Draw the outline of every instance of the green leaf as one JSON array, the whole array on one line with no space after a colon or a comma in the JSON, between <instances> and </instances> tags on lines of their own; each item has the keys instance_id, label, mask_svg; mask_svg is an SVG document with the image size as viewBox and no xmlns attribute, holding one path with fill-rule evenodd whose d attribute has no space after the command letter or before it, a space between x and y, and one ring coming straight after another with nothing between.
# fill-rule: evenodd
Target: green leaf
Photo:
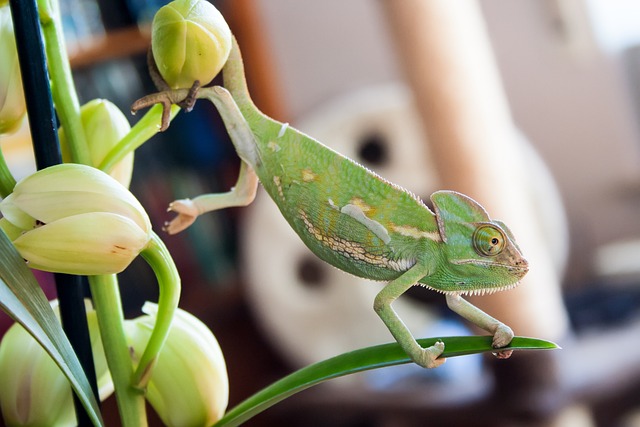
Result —
<instances>
[{"instance_id":1,"label":"green leaf","mask_svg":"<svg viewBox=\"0 0 640 427\"><path fill-rule=\"evenodd\" d=\"M92 393L90 385L78 360L60 324L35 278L4 232L0 232L0 307L25 328L43 347L47 351L69 380L72 386L95 425L103 425L98 405Z\"/></svg>"},{"instance_id":2,"label":"green leaf","mask_svg":"<svg viewBox=\"0 0 640 427\"><path fill-rule=\"evenodd\" d=\"M397 343L393 343L360 349L331 358L305 367L285 377L260 391L239 404L228 412L214 425L218 427L237 426L266 409L292 395L327 380L358 372L412 362ZM429 347L439 340L445 343L445 350L442 357L450 357L496 351L492 346L492 336L469 336L463 337L429 338L417 340L422 347ZM503 349L522 350L536 350L559 349L557 345L551 342L534 338L514 337L510 345Z\"/></svg>"}]
</instances>

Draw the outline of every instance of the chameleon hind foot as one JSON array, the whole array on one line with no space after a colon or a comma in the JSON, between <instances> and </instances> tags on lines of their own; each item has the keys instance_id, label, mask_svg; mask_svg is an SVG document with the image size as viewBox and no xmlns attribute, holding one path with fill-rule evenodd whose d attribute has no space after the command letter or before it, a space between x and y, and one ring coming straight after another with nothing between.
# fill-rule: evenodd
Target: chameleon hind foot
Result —
<instances>
[{"instance_id":1,"label":"chameleon hind foot","mask_svg":"<svg viewBox=\"0 0 640 427\"><path fill-rule=\"evenodd\" d=\"M158 104L162 104L162 113L159 131L163 132L168 128L170 123L171 107L174 103L186 112L190 112L195 104L201 86L199 81L195 81L189 89L185 89L169 90L147 95L135 101L131 107L131 113L135 114L140 110Z\"/></svg>"}]
</instances>

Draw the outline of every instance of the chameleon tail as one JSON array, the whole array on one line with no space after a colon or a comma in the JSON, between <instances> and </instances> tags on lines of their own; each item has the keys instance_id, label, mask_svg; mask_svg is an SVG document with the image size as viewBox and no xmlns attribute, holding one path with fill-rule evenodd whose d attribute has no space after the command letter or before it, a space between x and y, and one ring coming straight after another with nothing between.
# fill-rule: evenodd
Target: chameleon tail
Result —
<instances>
[{"instance_id":1,"label":"chameleon tail","mask_svg":"<svg viewBox=\"0 0 640 427\"><path fill-rule=\"evenodd\" d=\"M223 69L223 85L231 94L242 113L246 117L254 115L263 115L254 104L249 93L244 71L244 66L242 57L236 38L232 37L232 49L228 59Z\"/></svg>"}]
</instances>

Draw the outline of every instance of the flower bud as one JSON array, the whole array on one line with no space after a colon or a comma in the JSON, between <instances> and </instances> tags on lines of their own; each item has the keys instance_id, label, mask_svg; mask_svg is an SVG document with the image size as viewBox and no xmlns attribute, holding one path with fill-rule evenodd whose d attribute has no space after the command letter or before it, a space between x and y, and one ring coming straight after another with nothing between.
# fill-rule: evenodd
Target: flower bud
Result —
<instances>
[{"instance_id":1,"label":"flower bud","mask_svg":"<svg viewBox=\"0 0 640 427\"><path fill-rule=\"evenodd\" d=\"M91 157L92 166L98 167L112 148L130 131L131 127L126 117L112 102L102 99L95 99L81 106L80 112L82 123ZM124 186L129 188L133 167L134 156L132 151L119 163L109 173ZM61 127L58 132L62 149L63 158L64 162L70 162L71 158L66 141L65 129Z\"/></svg>"},{"instance_id":2,"label":"flower bud","mask_svg":"<svg viewBox=\"0 0 640 427\"><path fill-rule=\"evenodd\" d=\"M228 380L225 362L219 344L210 330L198 319L185 311L178 309L174 317L170 332L159 356L147 387L146 397L165 425L172 427L191 426L210 426L222 417L228 404ZM138 360L148 340L156 320L157 305L147 302L142 309L147 314L124 323L128 341L133 350L133 358Z\"/></svg>"},{"instance_id":3,"label":"flower bud","mask_svg":"<svg viewBox=\"0 0 640 427\"><path fill-rule=\"evenodd\" d=\"M214 6L205 0L175 0L159 9L152 22L152 51L158 70L165 81L171 88L190 88L197 79L202 86L209 83L220 71L228 58L231 48L231 32L224 18Z\"/></svg>"},{"instance_id":4,"label":"flower bud","mask_svg":"<svg viewBox=\"0 0 640 427\"><path fill-rule=\"evenodd\" d=\"M13 193L0 202L0 210L7 221L0 221L0 225L12 239L15 246L30 267L46 271L85 275L109 274L121 272L147 245L151 237L151 224L146 212L134 196L116 180L99 170L89 166L68 163L54 166L41 170L18 182ZM17 229L22 231L18 236Z\"/></svg>"},{"instance_id":5,"label":"flower bud","mask_svg":"<svg viewBox=\"0 0 640 427\"><path fill-rule=\"evenodd\" d=\"M22 81L19 66L11 16L9 7L0 7L0 135L5 134L12 133L18 129L26 112L26 108L22 85Z\"/></svg>"},{"instance_id":6,"label":"flower bud","mask_svg":"<svg viewBox=\"0 0 640 427\"><path fill-rule=\"evenodd\" d=\"M35 339L20 324L14 324L7 332L0 343L0 404L5 423L12 426L76 426L71 387L68 380L57 365ZM107 366L95 312L87 300L87 317L101 401L105 399L113 392L113 386ZM57 300L50 302L58 315Z\"/></svg>"}]
</instances>

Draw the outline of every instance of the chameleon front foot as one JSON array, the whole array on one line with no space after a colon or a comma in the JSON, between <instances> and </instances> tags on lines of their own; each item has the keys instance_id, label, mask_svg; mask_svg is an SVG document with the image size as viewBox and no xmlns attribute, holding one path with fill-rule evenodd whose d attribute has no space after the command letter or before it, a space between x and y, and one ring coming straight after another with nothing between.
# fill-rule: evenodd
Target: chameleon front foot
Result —
<instances>
[{"instance_id":1,"label":"chameleon front foot","mask_svg":"<svg viewBox=\"0 0 640 427\"><path fill-rule=\"evenodd\" d=\"M194 223L195 219L199 216L200 212L195 203L189 199L184 199L180 200L176 200L169 205L168 211L177 213L178 215L172 220L165 223L163 230L170 234L175 234L184 230Z\"/></svg>"},{"instance_id":2,"label":"chameleon front foot","mask_svg":"<svg viewBox=\"0 0 640 427\"><path fill-rule=\"evenodd\" d=\"M421 350L418 354L414 356L409 355L415 363L425 368L435 368L440 366L447 360L444 358L437 358L443 353L445 346L442 341L438 341L433 345L427 348L419 349Z\"/></svg>"},{"instance_id":3,"label":"chameleon front foot","mask_svg":"<svg viewBox=\"0 0 640 427\"><path fill-rule=\"evenodd\" d=\"M512 350L505 350L499 351L499 349L506 346L510 344L514 336L514 334L511 328L504 324L500 323L495 330L493 338L492 345L497 351L493 353L497 358L502 359L506 359L510 357L512 353Z\"/></svg>"}]
</instances>

